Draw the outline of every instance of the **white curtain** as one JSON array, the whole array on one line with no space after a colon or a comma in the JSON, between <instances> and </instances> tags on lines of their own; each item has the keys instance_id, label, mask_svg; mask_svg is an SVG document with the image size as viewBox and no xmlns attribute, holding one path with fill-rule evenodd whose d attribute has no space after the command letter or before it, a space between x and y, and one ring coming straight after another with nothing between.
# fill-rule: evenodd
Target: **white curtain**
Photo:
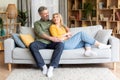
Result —
<instances>
[{"instance_id":1,"label":"white curtain","mask_svg":"<svg viewBox=\"0 0 120 80\"><path fill-rule=\"evenodd\" d=\"M40 17L38 13L38 8L41 6L46 6L47 7L49 11L50 19L52 18L52 14L58 12L59 10L58 9L59 5L58 4L58 0L32 0L32 25L33 27L33 23L38 20L40 19Z\"/></svg>"},{"instance_id":2,"label":"white curtain","mask_svg":"<svg viewBox=\"0 0 120 80\"><path fill-rule=\"evenodd\" d=\"M59 11L62 16L63 16L64 24L67 25L67 0L59 0Z\"/></svg>"}]
</instances>

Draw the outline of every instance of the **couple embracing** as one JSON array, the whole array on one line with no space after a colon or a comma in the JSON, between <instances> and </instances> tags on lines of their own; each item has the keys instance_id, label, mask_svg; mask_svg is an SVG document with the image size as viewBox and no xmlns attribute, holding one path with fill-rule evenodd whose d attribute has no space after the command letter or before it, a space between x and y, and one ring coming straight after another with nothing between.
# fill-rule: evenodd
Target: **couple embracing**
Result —
<instances>
[{"instance_id":1,"label":"couple embracing","mask_svg":"<svg viewBox=\"0 0 120 80\"><path fill-rule=\"evenodd\" d=\"M99 48L108 48L112 47L110 45L106 45L99 42L84 32L79 32L76 34L72 36L72 35L68 27L64 26L61 14L57 13L54 13L52 17L52 20L49 20L49 12L47 8L43 6L38 9L39 16L40 14L41 19L35 22L34 25L34 31L36 35L36 41L30 44L29 48L34 59L38 67L42 69L42 73L48 76L48 77L52 77L53 76L53 72L54 68L57 68L59 64L60 58L62 54L63 50L68 49L73 49L80 48L84 47L86 51L85 51L84 55L87 56L97 56L97 53L91 50L91 45L95 45ZM49 66L49 69L48 67L45 63L39 51L41 49L51 49L55 50L53 52Z\"/></svg>"}]
</instances>

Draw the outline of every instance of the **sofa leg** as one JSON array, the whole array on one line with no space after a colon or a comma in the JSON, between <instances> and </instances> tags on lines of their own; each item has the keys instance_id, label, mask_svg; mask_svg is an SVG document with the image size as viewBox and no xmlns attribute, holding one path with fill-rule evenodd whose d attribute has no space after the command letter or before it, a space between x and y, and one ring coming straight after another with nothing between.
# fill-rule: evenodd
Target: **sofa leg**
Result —
<instances>
[{"instance_id":1,"label":"sofa leg","mask_svg":"<svg viewBox=\"0 0 120 80\"><path fill-rule=\"evenodd\" d=\"M116 62L113 62L113 70L116 71Z\"/></svg>"},{"instance_id":2,"label":"sofa leg","mask_svg":"<svg viewBox=\"0 0 120 80\"><path fill-rule=\"evenodd\" d=\"M10 63L8 63L8 70L11 71L11 68L12 64Z\"/></svg>"}]
</instances>

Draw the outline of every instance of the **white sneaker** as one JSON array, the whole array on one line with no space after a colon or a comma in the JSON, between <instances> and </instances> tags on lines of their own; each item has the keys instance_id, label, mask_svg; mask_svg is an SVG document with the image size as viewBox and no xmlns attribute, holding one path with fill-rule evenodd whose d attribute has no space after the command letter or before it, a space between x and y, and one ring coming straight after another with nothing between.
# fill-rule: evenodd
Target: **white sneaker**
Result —
<instances>
[{"instance_id":1,"label":"white sneaker","mask_svg":"<svg viewBox=\"0 0 120 80\"><path fill-rule=\"evenodd\" d=\"M108 49L112 46L111 45L101 44L97 47L100 49Z\"/></svg>"},{"instance_id":2,"label":"white sneaker","mask_svg":"<svg viewBox=\"0 0 120 80\"><path fill-rule=\"evenodd\" d=\"M46 65L45 65L42 67L43 69L42 73L45 75L46 75L48 70Z\"/></svg>"},{"instance_id":3,"label":"white sneaker","mask_svg":"<svg viewBox=\"0 0 120 80\"><path fill-rule=\"evenodd\" d=\"M97 56L97 53L91 50L87 50L84 55L88 57L93 56Z\"/></svg>"},{"instance_id":4,"label":"white sneaker","mask_svg":"<svg viewBox=\"0 0 120 80\"><path fill-rule=\"evenodd\" d=\"M54 67L52 66L50 66L48 70L47 76L50 78L53 76L53 71Z\"/></svg>"}]
</instances>

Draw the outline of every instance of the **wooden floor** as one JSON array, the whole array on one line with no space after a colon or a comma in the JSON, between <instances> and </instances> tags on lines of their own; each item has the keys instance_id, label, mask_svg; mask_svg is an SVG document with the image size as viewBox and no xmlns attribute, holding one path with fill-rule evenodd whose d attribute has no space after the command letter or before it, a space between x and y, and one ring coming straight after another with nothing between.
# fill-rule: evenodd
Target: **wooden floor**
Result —
<instances>
[{"instance_id":1,"label":"wooden floor","mask_svg":"<svg viewBox=\"0 0 120 80\"><path fill-rule=\"evenodd\" d=\"M120 80L120 62L116 64L118 65L115 67L117 67L116 71L113 71L112 68L113 64L112 63L102 64L93 64L87 65L89 64L85 65L79 65L81 64L77 65L60 65L60 67L105 67L110 68L110 69ZM0 80L5 80L7 77L11 72L9 72L7 68L7 64L4 64L4 57L3 53L0 52ZM12 70L15 68L29 68L34 66L32 65L13 65L13 69Z\"/></svg>"}]
</instances>

